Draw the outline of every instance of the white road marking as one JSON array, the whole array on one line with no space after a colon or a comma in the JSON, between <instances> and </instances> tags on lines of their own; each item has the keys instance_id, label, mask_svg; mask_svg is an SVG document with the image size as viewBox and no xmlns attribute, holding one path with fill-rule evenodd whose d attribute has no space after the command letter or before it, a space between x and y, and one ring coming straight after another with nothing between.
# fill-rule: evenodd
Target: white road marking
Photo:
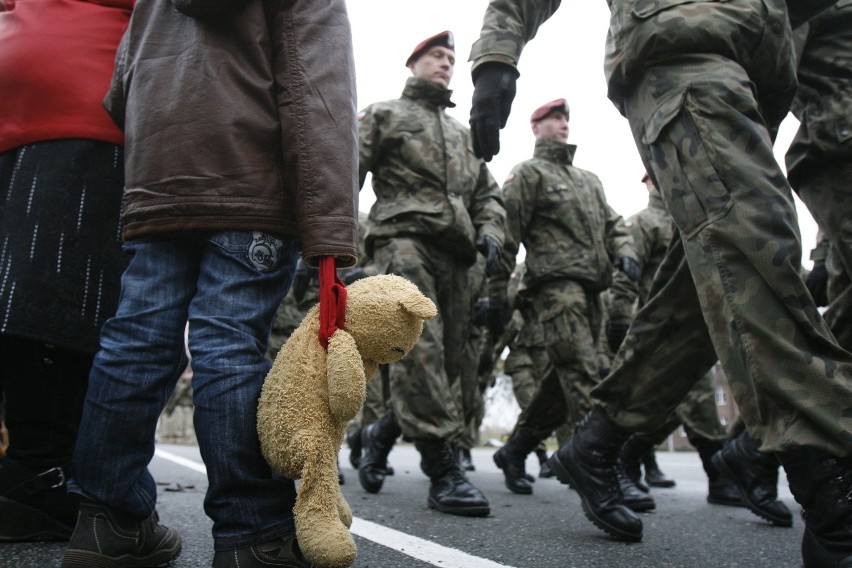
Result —
<instances>
[{"instance_id":1,"label":"white road marking","mask_svg":"<svg viewBox=\"0 0 852 568\"><path fill-rule=\"evenodd\" d=\"M350 530L353 534L431 565L446 568L512 568L507 565L471 555L457 549L446 547L424 539L365 520L355 517ZM155 451L155 456L206 475L206 468L203 463L183 457L158 448Z\"/></svg>"}]
</instances>

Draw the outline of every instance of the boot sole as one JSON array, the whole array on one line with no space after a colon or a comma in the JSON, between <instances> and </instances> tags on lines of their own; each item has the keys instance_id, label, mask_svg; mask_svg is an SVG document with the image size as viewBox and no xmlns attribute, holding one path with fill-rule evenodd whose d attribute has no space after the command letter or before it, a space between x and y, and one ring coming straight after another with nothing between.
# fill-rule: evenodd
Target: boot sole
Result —
<instances>
[{"instance_id":1,"label":"boot sole","mask_svg":"<svg viewBox=\"0 0 852 568\"><path fill-rule=\"evenodd\" d=\"M747 508L754 514L761 518L768 521L775 526L789 528L793 526L793 522L792 518L782 518L772 514L759 507L749 499L748 492L742 485L722 457L718 453L712 456L711 460L714 466L730 481L734 484L740 494L742 502L740 506Z\"/></svg>"},{"instance_id":2,"label":"boot sole","mask_svg":"<svg viewBox=\"0 0 852 568\"><path fill-rule=\"evenodd\" d=\"M484 517L490 515L490 506L488 505L477 507L473 507L455 508L442 506L430 497L428 500L428 507L442 513L468 517Z\"/></svg>"},{"instance_id":3,"label":"boot sole","mask_svg":"<svg viewBox=\"0 0 852 568\"><path fill-rule=\"evenodd\" d=\"M630 533L609 524L595 515L584 494L578 489L580 486L573 478L569 471L561 462L555 451L549 459L548 463L557 478L561 483L570 485L580 496L583 510L586 517L597 527L613 538L617 540L629 542L640 542L642 539L642 532L636 533Z\"/></svg>"},{"instance_id":4,"label":"boot sole","mask_svg":"<svg viewBox=\"0 0 852 568\"><path fill-rule=\"evenodd\" d=\"M176 548L158 551L146 557L137 557L130 555L124 555L116 557L108 557L92 551L76 550L66 550L62 561L61 568L132 568L165 567L178 557L181 551L181 544L177 543Z\"/></svg>"},{"instance_id":5,"label":"boot sole","mask_svg":"<svg viewBox=\"0 0 852 568\"><path fill-rule=\"evenodd\" d=\"M512 492L516 494L525 495L529 495L533 493L532 487L519 489L512 487L505 472L505 462L502 456L500 456L498 452L493 455L493 460L495 464L498 468L502 470L504 474L504 483L507 488Z\"/></svg>"},{"instance_id":6,"label":"boot sole","mask_svg":"<svg viewBox=\"0 0 852 568\"><path fill-rule=\"evenodd\" d=\"M44 512L16 501L0 497L0 507L4 511L0 521L0 542L61 541L68 541L73 531L73 526L67 525L50 516Z\"/></svg>"}]
</instances>

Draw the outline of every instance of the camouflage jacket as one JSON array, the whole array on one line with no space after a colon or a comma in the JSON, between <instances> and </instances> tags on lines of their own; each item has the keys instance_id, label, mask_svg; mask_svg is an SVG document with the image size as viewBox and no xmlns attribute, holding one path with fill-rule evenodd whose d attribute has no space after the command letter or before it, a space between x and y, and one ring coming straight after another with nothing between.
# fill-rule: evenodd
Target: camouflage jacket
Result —
<instances>
[{"instance_id":1,"label":"camouflage jacket","mask_svg":"<svg viewBox=\"0 0 852 568\"><path fill-rule=\"evenodd\" d=\"M736 61L743 66L757 87L757 94L768 122L779 123L787 113L795 88L795 74L790 25L784 0L607 0L612 14L606 43L605 70L610 100L623 112L623 100L647 70L689 60L713 65L714 60L722 58ZM469 58L474 69L485 62L500 62L516 67L524 47L536 34L538 29L560 6L562 0L490 0L485 14L480 37L474 44ZM668 100L677 106L677 98L701 76L679 76L667 69L666 88L670 93ZM789 0L793 2L813 2L816 0Z\"/></svg>"},{"instance_id":2,"label":"camouflage jacket","mask_svg":"<svg viewBox=\"0 0 852 568\"><path fill-rule=\"evenodd\" d=\"M800 121L800 127L785 157L789 177L794 186L813 168L828 160L852 160L852 78L852 0L840 0L835 7L829 9L816 17L796 32L796 49L800 53L798 70L799 88L791 110Z\"/></svg>"},{"instance_id":3,"label":"camouflage jacket","mask_svg":"<svg viewBox=\"0 0 852 568\"><path fill-rule=\"evenodd\" d=\"M640 306L649 296L649 292L656 273L664 259L675 231L675 225L659 194L650 194L648 206L629 218L626 224L633 236L636 253L643 268L642 275L639 285L639 296Z\"/></svg>"},{"instance_id":4,"label":"camouflage jacket","mask_svg":"<svg viewBox=\"0 0 852 568\"><path fill-rule=\"evenodd\" d=\"M546 281L568 279L581 282L588 291L604 290L612 285L613 260L622 256L636 258L632 238L621 217L607 203L601 182L596 175L571 165L576 146L548 140L537 140L533 158L515 166L504 183L503 189L507 213L507 228L504 252L506 275L513 265L521 243L526 249L524 284L531 289Z\"/></svg>"},{"instance_id":5,"label":"camouflage jacket","mask_svg":"<svg viewBox=\"0 0 852 568\"><path fill-rule=\"evenodd\" d=\"M369 215L368 251L375 238L415 235L439 238L438 242L456 254L461 261L471 265L476 259L475 240L477 236L489 236L502 244L504 237L505 210L500 189L482 160L474 156L468 128L446 114L445 107L454 106L450 99L451 91L435 83L413 77L408 79L401 98L372 104L359 114L360 160L360 182L362 186L369 171L372 175L372 185L376 199Z\"/></svg>"}]
</instances>

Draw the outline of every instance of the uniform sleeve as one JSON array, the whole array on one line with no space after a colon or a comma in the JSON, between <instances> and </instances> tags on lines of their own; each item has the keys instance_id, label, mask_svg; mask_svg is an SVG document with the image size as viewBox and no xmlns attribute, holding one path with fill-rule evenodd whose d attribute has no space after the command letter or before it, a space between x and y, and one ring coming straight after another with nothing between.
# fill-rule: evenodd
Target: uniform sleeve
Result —
<instances>
[{"instance_id":1,"label":"uniform sleeve","mask_svg":"<svg viewBox=\"0 0 852 568\"><path fill-rule=\"evenodd\" d=\"M359 151L359 188L363 188L367 174L372 171L378 161L379 155L379 130L375 115L372 106L362 111L358 115Z\"/></svg>"},{"instance_id":2,"label":"uniform sleeve","mask_svg":"<svg viewBox=\"0 0 852 568\"><path fill-rule=\"evenodd\" d=\"M491 0L486 9L479 39L473 44L469 59L472 64L472 71L483 63L494 61L508 64L516 68L522 52L527 42L535 36L539 28L560 6L562 0Z\"/></svg>"}]
</instances>

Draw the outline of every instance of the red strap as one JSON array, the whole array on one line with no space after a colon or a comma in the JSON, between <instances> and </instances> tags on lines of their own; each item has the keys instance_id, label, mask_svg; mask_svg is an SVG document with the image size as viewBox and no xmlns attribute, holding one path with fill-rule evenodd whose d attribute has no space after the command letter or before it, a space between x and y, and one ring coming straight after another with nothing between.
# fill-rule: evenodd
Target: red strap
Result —
<instances>
[{"instance_id":1,"label":"red strap","mask_svg":"<svg viewBox=\"0 0 852 568\"><path fill-rule=\"evenodd\" d=\"M345 285L336 273L334 256L324 256L319 259L319 307L320 326L318 336L319 341L323 348L327 351L329 340L336 330L344 328L347 291Z\"/></svg>"}]
</instances>

